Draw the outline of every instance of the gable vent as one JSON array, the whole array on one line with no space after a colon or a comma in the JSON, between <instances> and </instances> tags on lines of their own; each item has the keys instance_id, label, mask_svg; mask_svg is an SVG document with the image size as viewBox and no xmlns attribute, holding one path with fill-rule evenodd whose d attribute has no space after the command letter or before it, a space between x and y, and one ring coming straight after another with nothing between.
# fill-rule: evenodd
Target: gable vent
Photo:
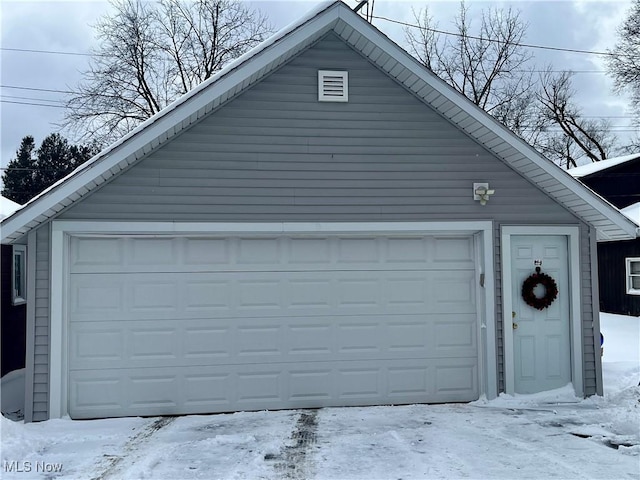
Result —
<instances>
[{"instance_id":1,"label":"gable vent","mask_svg":"<svg viewBox=\"0 0 640 480\"><path fill-rule=\"evenodd\" d=\"M320 70L318 73L318 80L319 84L318 89L318 100L326 102L348 102L348 72L344 71L336 71Z\"/></svg>"}]
</instances>

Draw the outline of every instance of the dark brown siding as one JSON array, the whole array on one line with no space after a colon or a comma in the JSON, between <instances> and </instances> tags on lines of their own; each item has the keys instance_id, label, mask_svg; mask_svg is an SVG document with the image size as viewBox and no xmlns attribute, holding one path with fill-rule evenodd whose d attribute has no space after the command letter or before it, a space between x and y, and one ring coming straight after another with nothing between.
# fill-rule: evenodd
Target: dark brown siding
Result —
<instances>
[{"instance_id":1,"label":"dark brown siding","mask_svg":"<svg viewBox=\"0 0 640 480\"><path fill-rule=\"evenodd\" d=\"M1 325L0 329L1 345L1 374L2 376L11 371L25 367L26 316L26 304L14 306L12 303L11 284L12 246L8 245L2 245L1 252L0 285L0 305Z\"/></svg>"}]
</instances>

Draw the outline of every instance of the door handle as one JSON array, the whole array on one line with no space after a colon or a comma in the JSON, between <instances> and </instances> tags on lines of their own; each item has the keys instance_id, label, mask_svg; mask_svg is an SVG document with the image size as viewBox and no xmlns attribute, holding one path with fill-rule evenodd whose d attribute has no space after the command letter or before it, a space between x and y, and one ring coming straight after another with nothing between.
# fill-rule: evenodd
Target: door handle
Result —
<instances>
[{"instance_id":1,"label":"door handle","mask_svg":"<svg viewBox=\"0 0 640 480\"><path fill-rule=\"evenodd\" d=\"M518 329L518 324L514 322L512 324L513 331L514 330Z\"/></svg>"}]
</instances>

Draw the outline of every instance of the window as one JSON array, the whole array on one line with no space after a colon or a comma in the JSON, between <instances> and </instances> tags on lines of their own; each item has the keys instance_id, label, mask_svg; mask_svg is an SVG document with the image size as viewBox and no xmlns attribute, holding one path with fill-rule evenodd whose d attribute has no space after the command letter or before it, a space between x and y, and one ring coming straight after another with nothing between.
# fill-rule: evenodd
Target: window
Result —
<instances>
[{"instance_id":1,"label":"window","mask_svg":"<svg viewBox=\"0 0 640 480\"><path fill-rule=\"evenodd\" d=\"M627 294L634 295L640 295L640 258L627 258L626 263Z\"/></svg>"},{"instance_id":2,"label":"window","mask_svg":"<svg viewBox=\"0 0 640 480\"><path fill-rule=\"evenodd\" d=\"M13 245L12 278L12 299L14 305L22 304L26 302L26 246L22 245Z\"/></svg>"}]
</instances>

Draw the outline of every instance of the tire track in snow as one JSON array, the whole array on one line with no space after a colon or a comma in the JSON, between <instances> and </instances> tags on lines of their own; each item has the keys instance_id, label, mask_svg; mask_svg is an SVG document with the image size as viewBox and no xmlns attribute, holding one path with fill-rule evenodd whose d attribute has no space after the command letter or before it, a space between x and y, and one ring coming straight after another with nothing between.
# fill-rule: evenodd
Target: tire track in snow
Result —
<instances>
[{"instance_id":1,"label":"tire track in snow","mask_svg":"<svg viewBox=\"0 0 640 480\"><path fill-rule=\"evenodd\" d=\"M310 447L316 444L317 440L317 431L318 425L317 420L318 410L301 412L290 438L295 442L291 445L284 446L279 456L265 456L265 460L278 460L274 467L278 474L283 478L290 480L308 480L313 474L314 466L312 461L308 455Z\"/></svg>"},{"instance_id":2,"label":"tire track in snow","mask_svg":"<svg viewBox=\"0 0 640 480\"><path fill-rule=\"evenodd\" d=\"M126 442L121 455L112 455L106 456L106 464L101 473L91 478L91 480L106 480L113 477L117 474L125 459L135 452L151 438L156 432L165 427L174 421L176 417L160 417L140 430L137 434Z\"/></svg>"}]
</instances>

